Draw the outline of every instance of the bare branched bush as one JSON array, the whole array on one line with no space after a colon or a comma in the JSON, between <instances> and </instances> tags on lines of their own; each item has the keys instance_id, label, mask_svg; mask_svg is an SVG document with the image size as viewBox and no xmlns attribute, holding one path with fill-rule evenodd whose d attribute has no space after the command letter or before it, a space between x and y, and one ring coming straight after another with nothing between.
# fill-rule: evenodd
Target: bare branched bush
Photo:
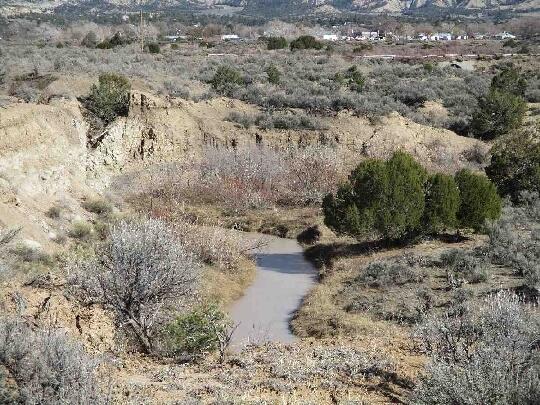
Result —
<instances>
[{"instance_id":1,"label":"bare branched bush","mask_svg":"<svg viewBox=\"0 0 540 405\"><path fill-rule=\"evenodd\" d=\"M96 380L97 361L86 354L82 346L58 330L48 329L39 329L33 330L24 320L16 318L0 318L0 400L4 399L8 403L35 404L100 404L108 403Z\"/></svg>"},{"instance_id":2,"label":"bare branched bush","mask_svg":"<svg viewBox=\"0 0 540 405\"><path fill-rule=\"evenodd\" d=\"M530 404L540 402L540 348L538 339L540 335L540 324L537 313L521 304L517 296L507 292L501 292L486 299L478 306L458 305L442 316L429 315L416 331L415 336L421 348L430 356L431 360L426 372L414 394L412 402L419 404Z\"/></svg>"},{"instance_id":3,"label":"bare branched bush","mask_svg":"<svg viewBox=\"0 0 540 405\"><path fill-rule=\"evenodd\" d=\"M127 176L118 181L118 187L123 187L131 196L144 195L149 198L164 198L177 203L202 203L215 204L234 212L241 212L251 208L268 208L278 206L302 206L319 204L324 196L335 189L336 185L345 177L345 163L332 147L325 146L296 147L282 150L261 146L244 149L221 149L207 148L201 157L188 162L157 166L137 176Z\"/></svg>"},{"instance_id":4,"label":"bare branched bush","mask_svg":"<svg viewBox=\"0 0 540 405\"><path fill-rule=\"evenodd\" d=\"M172 229L159 220L144 220L142 221L121 221L112 226L108 239L96 247L94 256L76 263L70 283L75 294L85 303L98 303L115 312L120 325L127 325L140 344L143 351L153 353L153 338L166 312L188 298L195 288L198 271L198 265L193 253L189 249L177 236Z\"/></svg>"},{"instance_id":5,"label":"bare branched bush","mask_svg":"<svg viewBox=\"0 0 540 405\"><path fill-rule=\"evenodd\" d=\"M222 149L207 149L198 169L198 185L201 189L206 191L205 195L218 201L226 203L232 208L264 207L275 202L280 180L284 175L284 169L283 156L267 148L259 150L254 148L244 151L238 151Z\"/></svg>"},{"instance_id":6,"label":"bare branched bush","mask_svg":"<svg viewBox=\"0 0 540 405\"><path fill-rule=\"evenodd\" d=\"M261 147L244 150L208 149L199 164L194 170L194 177L187 186L183 186L179 191L184 193L190 189L192 195L204 195L208 202L218 202L232 210L239 211L251 208L260 208L278 205L302 205L319 203L326 194L331 191L344 175L343 162L333 149L326 147L316 147L296 148L282 151Z\"/></svg>"}]
</instances>

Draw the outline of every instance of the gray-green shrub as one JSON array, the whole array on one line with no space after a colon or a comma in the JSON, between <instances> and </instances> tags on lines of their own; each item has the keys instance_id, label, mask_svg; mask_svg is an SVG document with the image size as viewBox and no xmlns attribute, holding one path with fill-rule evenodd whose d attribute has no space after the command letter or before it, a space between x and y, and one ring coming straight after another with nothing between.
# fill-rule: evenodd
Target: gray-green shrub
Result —
<instances>
[{"instance_id":1,"label":"gray-green shrub","mask_svg":"<svg viewBox=\"0 0 540 405\"><path fill-rule=\"evenodd\" d=\"M33 327L24 319L15 317L1 317L0 322L0 401L7 401L2 403L40 404L48 405L63 404L104 404L109 402L100 387L96 377L98 362L86 354L81 344L68 337L63 331L52 329L41 329ZM6 384L7 377L14 380L15 384Z\"/></svg>"},{"instance_id":2,"label":"gray-green shrub","mask_svg":"<svg viewBox=\"0 0 540 405\"><path fill-rule=\"evenodd\" d=\"M506 266L514 271L516 275L523 277L528 287L540 289L540 200L537 194L531 193L522 193L518 205L509 205L504 208L502 218L488 227L489 243L487 249L487 253L494 264Z\"/></svg>"},{"instance_id":3,"label":"gray-green shrub","mask_svg":"<svg viewBox=\"0 0 540 405\"><path fill-rule=\"evenodd\" d=\"M456 287L460 282L460 280L465 280L470 283L478 283L487 281L488 277L487 264L484 259L474 256L473 252L469 252L461 249L453 249L442 254L440 259L442 264L446 268L447 274L447 280Z\"/></svg>"},{"instance_id":4,"label":"gray-green shrub","mask_svg":"<svg viewBox=\"0 0 540 405\"><path fill-rule=\"evenodd\" d=\"M364 283L370 286L379 288L397 285L402 285L412 283L420 283L425 276L418 269L403 263L390 261L380 261L371 263L365 267L355 279L356 282Z\"/></svg>"},{"instance_id":5,"label":"gray-green shrub","mask_svg":"<svg viewBox=\"0 0 540 405\"><path fill-rule=\"evenodd\" d=\"M466 405L487 404L531 404L540 402L540 347L537 340L540 335L540 325L537 314L532 309L521 304L517 296L507 292L502 292L488 297L479 305L458 305L452 308L444 315L429 315L416 329L415 336L420 348L430 357L430 362L410 401L415 404L462 404Z\"/></svg>"},{"instance_id":6,"label":"gray-green shrub","mask_svg":"<svg viewBox=\"0 0 540 405\"><path fill-rule=\"evenodd\" d=\"M95 199L88 199L82 203L83 208L89 212L94 213L100 215L105 215L110 214L113 210L113 206L110 202L100 198Z\"/></svg>"}]
</instances>

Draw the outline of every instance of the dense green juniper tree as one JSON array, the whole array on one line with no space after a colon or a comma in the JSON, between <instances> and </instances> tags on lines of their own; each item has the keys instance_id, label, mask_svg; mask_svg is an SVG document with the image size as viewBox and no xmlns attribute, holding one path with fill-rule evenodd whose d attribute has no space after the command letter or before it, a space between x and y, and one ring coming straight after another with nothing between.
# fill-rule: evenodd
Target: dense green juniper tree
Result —
<instances>
[{"instance_id":1,"label":"dense green juniper tree","mask_svg":"<svg viewBox=\"0 0 540 405\"><path fill-rule=\"evenodd\" d=\"M521 126L526 111L527 105L523 97L527 86L527 84L525 80L515 68L507 67L494 76L492 80L489 93L485 96L480 98L478 102L478 108L473 118L472 125L472 130L475 136L482 139L491 140L506 134Z\"/></svg>"},{"instance_id":2,"label":"dense green juniper tree","mask_svg":"<svg viewBox=\"0 0 540 405\"><path fill-rule=\"evenodd\" d=\"M494 220L500 217L502 204L495 185L484 175L474 173L466 169L464 169L455 174L455 179L459 189L461 201L457 215L460 222L461 226L471 228L478 232L483 229L486 220Z\"/></svg>"},{"instance_id":3,"label":"dense green juniper tree","mask_svg":"<svg viewBox=\"0 0 540 405\"><path fill-rule=\"evenodd\" d=\"M90 94L86 100L86 107L98 117L106 124L111 123L117 116L127 116L129 108L129 102L131 86L128 80L124 76L111 73L107 73L99 76L98 85L94 84L91 88Z\"/></svg>"},{"instance_id":4,"label":"dense green juniper tree","mask_svg":"<svg viewBox=\"0 0 540 405\"><path fill-rule=\"evenodd\" d=\"M518 201L522 192L529 191L529 192L540 193L540 142L536 139L534 133L520 132L509 137L505 137L501 139L496 143L491 152L492 156L490 165L485 169L488 176L496 185L500 194L504 196L509 195L515 203Z\"/></svg>"},{"instance_id":5,"label":"dense green juniper tree","mask_svg":"<svg viewBox=\"0 0 540 405\"><path fill-rule=\"evenodd\" d=\"M501 201L494 186L486 176L475 174L465 170L458 172L455 178L442 174L428 175L425 169L408 154L400 151L395 153L388 161L373 159L364 160L352 171L347 182L340 187L336 193L327 195L323 201L325 224L338 233L355 237L359 239L375 236L394 241L401 240L424 233L435 233L459 227L470 228L481 231L486 220L492 220L500 217Z\"/></svg>"}]
</instances>

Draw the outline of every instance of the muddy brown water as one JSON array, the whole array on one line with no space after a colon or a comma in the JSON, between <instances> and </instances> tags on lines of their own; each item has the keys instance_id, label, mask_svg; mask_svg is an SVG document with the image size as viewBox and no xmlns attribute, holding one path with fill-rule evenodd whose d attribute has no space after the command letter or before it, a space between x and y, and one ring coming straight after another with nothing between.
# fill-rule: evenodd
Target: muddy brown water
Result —
<instances>
[{"instance_id":1,"label":"muddy brown water","mask_svg":"<svg viewBox=\"0 0 540 405\"><path fill-rule=\"evenodd\" d=\"M265 237L267 244L256 253L257 271L254 281L241 298L232 306L230 314L237 327L233 336L233 346L240 346L251 343L259 344L268 341L273 341L289 343L296 339L290 330L289 322L294 312L299 306L302 299L316 282L316 271L312 265L304 259L302 248L296 241L274 237Z\"/></svg>"}]
</instances>

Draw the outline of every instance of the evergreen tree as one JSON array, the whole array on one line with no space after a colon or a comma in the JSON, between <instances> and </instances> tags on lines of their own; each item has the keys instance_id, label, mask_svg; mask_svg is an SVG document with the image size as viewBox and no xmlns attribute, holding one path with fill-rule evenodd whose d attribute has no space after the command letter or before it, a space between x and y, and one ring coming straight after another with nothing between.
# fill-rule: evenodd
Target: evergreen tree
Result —
<instances>
[{"instance_id":1,"label":"evergreen tree","mask_svg":"<svg viewBox=\"0 0 540 405\"><path fill-rule=\"evenodd\" d=\"M455 174L455 180L458 186L460 193L461 201L457 217L460 222L461 226L471 228L478 232L483 229L486 220L494 220L500 217L502 203L495 186L486 176L474 173L466 169L464 169Z\"/></svg>"},{"instance_id":2,"label":"evergreen tree","mask_svg":"<svg viewBox=\"0 0 540 405\"><path fill-rule=\"evenodd\" d=\"M525 132L521 132L508 138L503 138L493 147L491 152L492 156L490 165L485 169L488 176L496 185L500 194L504 196L509 195L513 201L517 201L521 193L525 191L540 193L540 142L534 139L534 134L530 134Z\"/></svg>"},{"instance_id":3,"label":"evergreen tree","mask_svg":"<svg viewBox=\"0 0 540 405\"><path fill-rule=\"evenodd\" d=\"M426 200L424 216L424 227L429 232L439 232L445 229L452 229L456 227L457 223L457 212L459 208L460 200L459 190L455 181L452 176L439 173L430 177L426 185Z\"/></svg>"},{"instance_id":4,"label":"evergreen tree","mask_svg":"<svg viewBox=\"0 0 540 405\"><path fill-rule=\"evenodd\" d=\"M117 116L126 116L129 109L129 102L131 86L128 80L124 76L111 73L99 75L98 84L91 87L91 91L86 101L86 107L100 118L103 122L107 124L113 121Z\"/></svg>"},{"instance_id":5,"label":"evergreen tree","mask_svg":"<svg viewBox=\"0 0 540 405\"><path fill-rule=\"evenodd\" d=\"M519 96L496 89L492 89L487 96L480 99L477 111L473 118L472 125L473 133L479 138L486 140L491 140L508 133L521 126L526 110L526 102Z\"/></svg>"}]
</instances>

